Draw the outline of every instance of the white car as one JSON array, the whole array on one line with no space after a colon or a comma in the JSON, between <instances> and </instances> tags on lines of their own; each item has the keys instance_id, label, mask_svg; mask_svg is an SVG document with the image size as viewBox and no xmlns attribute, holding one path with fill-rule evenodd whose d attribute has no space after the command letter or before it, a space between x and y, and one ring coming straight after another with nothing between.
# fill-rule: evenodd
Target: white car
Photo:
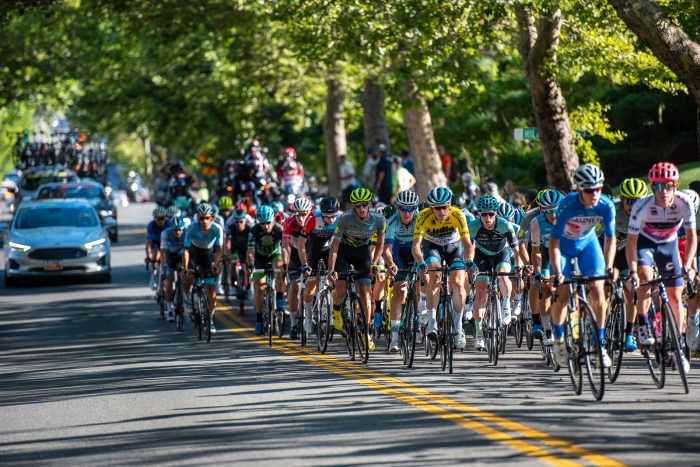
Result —
<instances>
[{"instance_id":1,"label":"white car","mask_svg":"<svg viewBox=\"0 0 700 467\"><path fill-rule=\"evenodd\" d=\"M114 221L108 218L103 225L91 204L87 200L73 199L52 199L46 200L25 202L20 205L14 218L5 234L4 249L6 287L16 286L21 278L44 278L60 275L96 276L102 283L111 281L110 250L111 245L107 229L114 226Z\"/></svg>"}]
</instances>

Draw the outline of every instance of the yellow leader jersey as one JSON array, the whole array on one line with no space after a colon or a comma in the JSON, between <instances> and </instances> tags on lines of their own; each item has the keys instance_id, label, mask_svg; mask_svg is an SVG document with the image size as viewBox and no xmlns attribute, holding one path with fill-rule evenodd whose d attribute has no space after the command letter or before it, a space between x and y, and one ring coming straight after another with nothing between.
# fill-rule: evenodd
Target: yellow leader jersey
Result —
<instances>
[{"instance_id":1,"label":"yellow leader jersey","mask_svg":"<svg viewBox=\"0 0 700 467\"><path fill-rule=\"evenodd\" d=\"M422 238L434 244L442 246L458 242L461 239L470 237L465 216L463 212L457 207L450 206L447 218L442 222L437 221L431 208L427 208L420 211L417 217L414 232L414 238Z\"/></svg>"}]
</instances>

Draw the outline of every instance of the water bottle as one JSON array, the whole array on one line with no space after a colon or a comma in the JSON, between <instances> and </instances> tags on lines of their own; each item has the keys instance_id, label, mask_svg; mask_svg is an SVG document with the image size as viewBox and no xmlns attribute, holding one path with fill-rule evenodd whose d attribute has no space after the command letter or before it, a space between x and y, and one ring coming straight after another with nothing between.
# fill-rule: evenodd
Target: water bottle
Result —
<instances>
[{"instance_id":1,"label":"water bottle","mask_svg":"<svg viewBox=\"0 0 700 467\"><path fill-rule=\"evenodd\" d=\"M654 336L657 340L661 334L661 314L657 312L653 303L653 301L650 308L650 314L651 312L653 317L652 320Z\"/></svg>"},{"instance_id":2,"label":"water bottle","mask_svg":"<svg viewBox=\"0 0 700 467\"><path fill-rule=\"evenodd\" d=\"M574 340L578 340L579 338L579 312L577 308L576 311L571 313L569 316Z\"/></svg>"}]
</instances>

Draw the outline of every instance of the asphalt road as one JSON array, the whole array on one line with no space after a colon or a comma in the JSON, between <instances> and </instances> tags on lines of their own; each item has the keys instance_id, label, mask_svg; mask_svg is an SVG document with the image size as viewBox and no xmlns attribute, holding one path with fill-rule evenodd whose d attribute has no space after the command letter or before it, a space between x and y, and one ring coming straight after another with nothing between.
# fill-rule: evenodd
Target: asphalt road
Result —
<instances>
[{"instance_id":1,"label":"asphalt road","mask_svg":"<svg viewBox=\"0 0 700 467\"><path fill-rule=\"evenodd\" d=\"M120 242L112 247L113 280L111 284L84 284L80 281L44 280L8 290L0 284L0 466L205 465L448 465L466 463L474 465L700 465L700 366L695 360L689 379L691 394L683 394L678 376L673 374L664 389L655 389L640 357L627 355L618 383L606 386L605 400L596 403L586 386L581 396L573 395L566 370L556 373L545 366L538 352L515 348L512 342L497 366L488 365L486 354L473 352L469 338L467 352L456 355L454 375L441 373L438 362L425 359L420 348L414 369L405 369L398 358L379 350L373 352L367 365L349 361L339 338L333 341L325 357L285 339L270 349L251 333L250 310L244 320L225 310L218 314L218 331L211 343L197 342L191 325L178 334L173 324L160 320L143 261L144 228L153 205L133 205L120 211Z\"/></svg>"}]
</instances>

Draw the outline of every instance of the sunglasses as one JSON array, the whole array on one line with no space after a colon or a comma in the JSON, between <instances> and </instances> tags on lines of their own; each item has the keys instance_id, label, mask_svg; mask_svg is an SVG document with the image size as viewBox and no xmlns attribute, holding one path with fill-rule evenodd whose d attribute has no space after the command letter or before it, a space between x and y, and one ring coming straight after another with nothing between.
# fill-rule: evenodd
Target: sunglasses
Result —
<instances>
[{"instance_id":1,"label":"sunglasses","mask_svg":"<svg viewBox=\"0 0 700 467\"><path fill-rule=\"evenodd\" d=\"M546 214L547 214L551 215L556 213L557 209L555 208L553 209L547 209L542 211Z\"/></svg>"},{"instance_id":2,"label":"sunglasses","mask_svg":"<svg viewBox=\"0 0 700 467\"><path fill-rule=\"evenodd\" d=\"M156 217L154 218L156 222L157 220L158 222L163 221L167 218L165 217Z\"/></svg>"},{"instance_id":3,"label":"sunglasses","mask_svg":"<svg viewBox=\"0 0 700 467\"><path fill-rule=\"evenodd\" d=\"M202 221L207 220L211 220L212 218L212 216L199 216L199 220Z\"/></svg>"},{"instance_id":4,"label":"sunglasses","mask_svg":"<svg viewBox=\"0 0 700 467\"><path fill-rule=\"evenodd\" d=\"M272 221L267 221L269 222L260 222L260 225L266 226L272 224Z\"/></svg>"},{"instance_id":5,"label":"sunglasses","mask_svg":"<svg viewBox=\"0 0 700 467\"><path fill-rule=\"evenodd\" d=\"M620 197L620 201L625 205L627 206L631 206L638 200L636 199L630 198Z\"/></svg>"},{"instance_id":6,"label":"sunglasses","mask_svg":"<svg viewBox=\"0 0 700 467\"><path fill-rule=\"evenodd\" d=\"M410 213L414 212L418 209L415 207L406 207L402 206L398 208L401 212Z\"/></svg>"},{"instance_id":7,"label":"sunglasses","mask_svg":"<svg viewBox=\"0 0 700 467\"><path fill-rule=\"evenodd\" d=\"M448 205L444 205L442 206L431 206L432 209L442 211L447 210L451 207Z\"/></svg>"},{"instance_id":8,"label":"sunglasses","mask_svg":"<svg viewBox=\"0 0 700 467\"><path fill-rule=\"evenodd\" d=\"M602 187L598 187L594 188L586 188L582 189L583 192L587 194L592 194L602 192Z\"/></svg>"},{"instance_id":9,"label":"sunglasses","mask_svg":"<svg viewBox=\"0 0 700 467\"><path fill-rule=\"evenodd\" d=\"M322 217L325 218L331 219L332 218L337 218L338 216L337 212L336 214L323 214Z\"/></svg>"},{"instance_id":10,"label":"sunglasses","mask_svg":"<svg viewBox=\"0 0 700 467\"><path fill-rule=\"evenodd\" d=\"M294 215L297 216L301 217L305 216L309 214L309 212L295 212Z\"/></svg>"},{"instance_id":11,"label":"sunglasses","mask_svg":"<svg viewBox=\"0 0 700 467\"><path fill-rule=\"evenodd\" d=\"M238 224L243 224L247 221L243 220L236 220L235 223Z\"/></svg>"},{"instance_id":12,"label":"sunglasses","mask_svg":"<svg viewBox=\"0 0 700 467\"><path fill-rule=\"evenodd\" d=\"M355 203L354 205L354 208L365 208L369 207L370 203L368 202L363 202L359 203Z\"/></svg>"},{"instance_id":13,"label":"sunglasses","mask_svg":"<svg viewBox=\"0 0 700 467\"><path fill-rule=\"evenodd\" d=\"M490 218L495 216L497 214L494 212L479 212L480 216L486 218L486 217Z\"/></svg>"},{"instance_id":14,"label":"sunglasses","mask_svg":"<svg viewBox=\"0 0 700 467\"><path fill-rule=\"evenodd\" d=\"M224 212L229 212L233 210L229 208L230 209L222 209L219 211Z\"/></svg>"},{"instance_id":15,"label":"sunglasses","mask_svg":"<svg viewBox=\"0 0 700 467\"><path fill-rule=\"evenodd\" d=\"M676 186L676 182L668 182L666 183L658 183L652 184L652 187L653 191L670 191L674 190Z\"/></svg>"}]
</instances>

